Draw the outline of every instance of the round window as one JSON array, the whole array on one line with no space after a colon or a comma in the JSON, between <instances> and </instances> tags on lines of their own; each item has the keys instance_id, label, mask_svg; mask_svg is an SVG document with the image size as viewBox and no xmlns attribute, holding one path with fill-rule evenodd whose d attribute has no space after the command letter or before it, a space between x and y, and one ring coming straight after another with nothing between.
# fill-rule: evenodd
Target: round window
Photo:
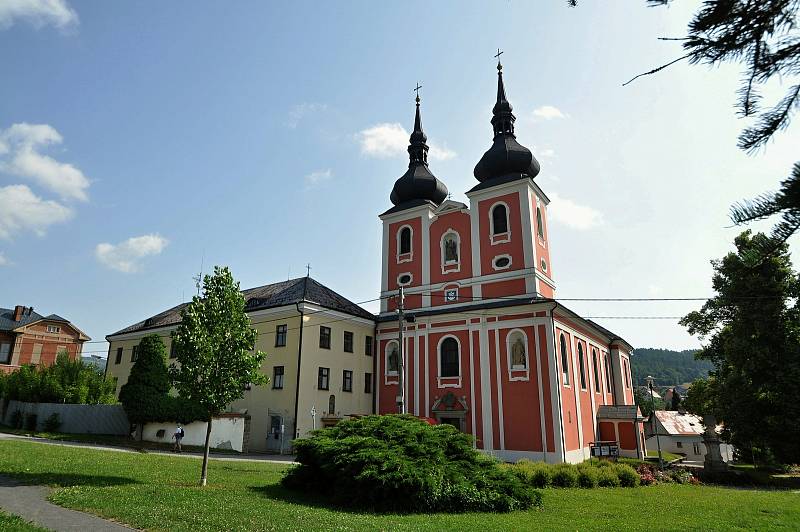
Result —
<instances>
[{"instance_id":1,"label":"round window","mask_svg":"<svg viewBox=\"0 0 800 532\"><path fill-rule=\"evenodd\" d=\"M405 285L411 282L411 275L407 274L402 274L398 279L399 284Z\"/></svg>"},{"instance_id":2,"label":"round window","mask_svg":"<svg viewBox=\"0 0 800 532\"><path fill-rule=\"evenodd\" d=\"M510 262L510 258L508 257L500 257L495 260L494 264L495 268L504 268L509 266Z\"/></svg>"},{"instance_id":3,"label":"round window","mask_svg":"<svg viewBox=\"0 0 800 532\"><path fill-rule=\"evenodd\" d=\"M547 264L545 260L543 258L541 261L541 266L542 270L546 272L547 270Z\"/></svg>"}]
</instances>

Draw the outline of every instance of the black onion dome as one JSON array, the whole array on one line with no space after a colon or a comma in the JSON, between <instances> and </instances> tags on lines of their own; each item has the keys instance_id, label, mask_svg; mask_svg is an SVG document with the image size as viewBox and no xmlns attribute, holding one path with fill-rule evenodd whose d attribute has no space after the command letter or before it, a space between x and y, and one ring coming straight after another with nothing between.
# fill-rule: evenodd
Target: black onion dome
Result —
<instances>
[{"instance_id":1,"label":"black onion dome","mask_svg":"<svg viewBox=\"0 0 800 532\"><path fill-rule=\"evenodd\" d=\"M414 129L410 137L410 143L408 150L410 160L408 170L396 181L390 196L390 200L394 205L398 205L417 200L428 200L439 206L447 197L448 191L444 183L435 177L429 170L427 160L428 147L426 143L427 138L422 129L420 113L420 100L417 96L416 103L416 111Z\"/></svg>"},{"instance_id":2,"label":"black onion dome","mask_svg":"<svg viewBox=\"0 0 800 532\"><path fill-rule=\"evenodd\" d=\"M502 74L502 66L498 61L498 80L497 101L493 109L492 123L494 132L493 144L476 165L474 175L479 181L484 182L496 178L514 174L524 175L533 179L540 171L540 166L530 150L518 143L514 134L514 126L515 118L512 107L506 97Z\"/></svg>"}]
</instances>

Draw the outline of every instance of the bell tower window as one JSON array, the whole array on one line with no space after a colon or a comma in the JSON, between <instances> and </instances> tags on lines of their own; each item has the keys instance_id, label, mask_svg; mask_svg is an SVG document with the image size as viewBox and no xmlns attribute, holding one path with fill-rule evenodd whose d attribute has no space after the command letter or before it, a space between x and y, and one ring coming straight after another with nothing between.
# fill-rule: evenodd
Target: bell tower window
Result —
<instances>
[{"instance_id":1,"label":"bell tower window","mask_svg":"<svg viewBox=\"0 0 800 532\"><path fill-rule=\"evenodd\" d=\"M542 217L541 211L540 207L536 207L536 214L537 234L540 240L544 241L544 233Z\"/></svg>"},{"instance_id":2,"label":"bell tower window","mask_svg":"<svg viewBox=\"0 0 800 532\"><path fill-rule=\"evenodd\" d=\"M496 244L510 241L509 221L508 214L508 206L504 203L500 202L492 206L490 210L490 234L491 244Z\"/></svg>"},{"instance_id":3,"label":"bell tower window","mask_svg":"<svg viewBox=\"0 0 800 532\"><path fill-rule=\"evenodd\" d=\"M410 262L413 258L412 241L412 228L407 225L402 227L401 227L397 234L397 263Z\"/></svg>"}]
</instances>

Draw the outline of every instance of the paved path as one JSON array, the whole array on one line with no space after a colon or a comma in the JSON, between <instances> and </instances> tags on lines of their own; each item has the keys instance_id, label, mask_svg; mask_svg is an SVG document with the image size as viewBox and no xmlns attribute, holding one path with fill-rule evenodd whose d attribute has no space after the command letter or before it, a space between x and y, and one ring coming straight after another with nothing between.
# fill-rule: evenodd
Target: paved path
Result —
<instances>
[{"instance_id":1,"label":"paved path","mask_svg":"<svg viewBox=\"0 0 800 532\"><path fill-rule=\"evenodd\" d=\"M58 506L47 501L47 497L51 491L49 487L34 485L26 485L10 478L0 476L0 508L8 512L19 516L39 526L59 532L64 531L74 531L131 532L131 528L97 517L84 513Z\"/></svg>"},{"instance_id":2,"label":"paved path","mask_svg":"<svg viewBox=\"0 0 800 532\"><path fill-rule=\"evenodd\" d=\"M105 451L135 453L141 453L140 450L122 447L116 447L108 445L80 442L58 441L41 438L0 432L0 440L8 439L11 440L23 440L38 443L53 445L79 447L88 448ZM244 461L289 464L294 463L294 456L290 455L252 454L239 455L212 453L209 458L216 460L229 461ZM174 453L166 451L153 450L147 449L145 453L187 458L202 459L202 453L190 452Z\"/></svg>"}]
</instances>

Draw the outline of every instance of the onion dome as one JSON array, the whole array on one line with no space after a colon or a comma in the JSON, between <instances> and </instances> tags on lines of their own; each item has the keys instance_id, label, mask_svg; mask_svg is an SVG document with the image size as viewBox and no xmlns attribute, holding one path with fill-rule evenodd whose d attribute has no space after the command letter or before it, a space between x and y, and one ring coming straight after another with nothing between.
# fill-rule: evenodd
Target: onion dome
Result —
<instances>
[{"instance_id":1,"label":"onion dome","mask_svg":"<svg viewBox=\"0 0 800 532\"><path fill-rule=\"evenodd\" d=\"M476 165L473 175L482 183L496 178L513 176L534 178L540 171L539 163L532 154L530 150L518 143L514 134L514 126L515 118L512 107L506 97L503 80L501 64L498 60L498 80L497 101L493 109L493 116L491 120L494 133L493 144Z\"/></svg>"},{"instance_id":2,"label":"onion dome","mask_svg":"<svg viewBox=\"0 0 800 532\"><path fill-rule=\"evenodd\" d=\"M429 170L427 156L429 148L426 143L427 138L422 129L420 113L420 97L416 96L416 111L414 129L411 135L408 150L410 160L408 170L395 183L390 196L391 202L397 206L411 202L430 201L438 206L447 198L448 190L444 183L435 177Z\"/></svg>"}]
</instances>

